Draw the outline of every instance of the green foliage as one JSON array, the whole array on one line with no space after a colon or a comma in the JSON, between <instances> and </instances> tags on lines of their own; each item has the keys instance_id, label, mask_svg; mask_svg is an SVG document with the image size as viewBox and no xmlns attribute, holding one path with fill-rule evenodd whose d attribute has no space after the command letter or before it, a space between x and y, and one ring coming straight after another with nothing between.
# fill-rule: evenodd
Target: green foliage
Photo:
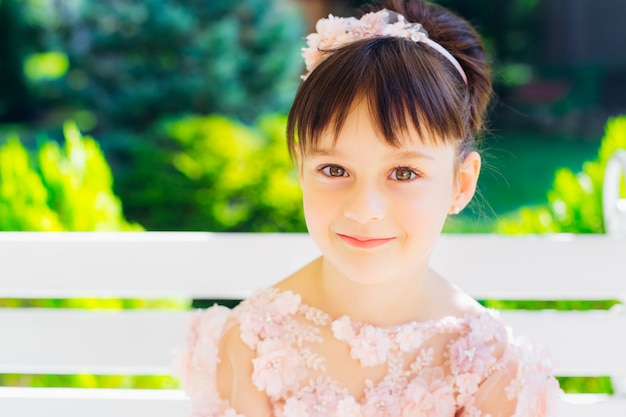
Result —
<instances>
[{"instance_id":1,"label":"green foliage","mask_svg":"<svg viewBox=\"0 0 626 417\"><path fill-rule=\"evenodd\" d=\"M280 0L265 1L147 0L140 2L126 0L76 1L28 0L22 3L22 11L31 28L31 53L64 52L69 60L69 71L62 78L34 83L32 87L39 97L48 100L54 108L86 109L97 114L100 132L121 128L142 131L164 116L194 113L200 114L217 113L232 115L248 120L265 111L286 111L299 81L300 65L299 57L304 27L295 8Z\"/></svg>"},{"instance_id":2,"label":"green foliage","mask_svg":"<svg viewBox=\"0 0 626 417\"><path fill-rule=\"evenodd\" d=\"M498 232L508 234L541 233L604 233L602 206L602 189L605 167L612 154L619 149L626 149L626 115L609 119L606 125L605 132L596 160L584 163L582 171L577 173L565 168L559 169L556 173L552 189L547 193L548 204L537 207L526 207L511 215L499 220L496 227Z\"/></svg>"},{"instance_id":3,"label":"green foliage","mask_svg":"<svg viewBox=\"0 0 626 417\"><path fill-rule=\"evenodd\" d=\"M87 374L65 375L35 374L0 374L0 386L15 386L36 387L89 388L113 388L126 389L130 388L141 389L176 389L180 388L179 382L173 376L159 375L135 375L131 376L123 375L97 375Z\"/></svg>"},{"instance_id":4,"label":"green foliage","mask_svg":"<svg viewBox=\"0 0 626 417\"><path fill-rule=\"evenodd\" d=\"M459 0L435 0L441 5L457 12L476 26L485 40L488 48L496 60L496 68L499 63L523 63L536 60L540 51L539 47L542 33L541 28L541 20L536 18L540 12L541 0L511 0L507 1L495 0L484 0L478 3ZM496 76L501 75L496 70Z\"/></svg>"},{"instance_id":5,"label":"green foliage","mask_svg":"<svg viewBox=\"0 0 626 417\"><path fill-rule=\"evenodd\" d=\"M288 155L285 144L286 116L266 115L259 118L255 125L250 127L223 116L210 115L206 116L189 116L162 122L148 135L158 138L159 143L136 149L131 156L133 169L131 173L122 173L118 189L125 202L127 217L136 219L150 230L197 230L243 232L292 232L305 230L301 207L301 195L294 166Z\"/></svg>"},{"instance_id":6,"label":"green foliage","mask_svg":"<svg viewBox=\"0 0 626 417\"><path fill-rule=\"evenodd\" d=\"M618 300L493 300L481 300L481 304L486 307L501 310L549 310L568 311L575 310L579 311L598 310L608 310L614 307L623 304Z\"/></svg>"},{"instance_id":7,"label":"green foliage","mask_svg":"<svg viewBox=\"0 0 626 417\"><path fill-rule=\"evenodd\" d=\"M51 299L35 298L0 298L0 308L37 308L44 309L48 308L69 309L114 310L139 309L182 310L189 308L190 301L186 299L164 299L98 298L90 297L92 298L55 298Z\"/></svg>"},{"instance_id":8,"label":"green foliage","mask_svg":"<svg viewBox=\"0 0 626 417\"><path fill-rule=\"evenodd\" d=\"M23 117L29 112L30 98L22 71L22 61L25 41L23 31L23 21L19 10L20 0L0 0L0 86L0 120L11 120Z\"/></svg>"},{"instance_id":9,"label":"green foliage","mask_svg":"<svg viewBox=\"0 0 626 417\"><path fill-rule=\"evenodd\" d=\"M614 391L611 381L611 378L607 376L587 377L580 377L572 376L558 377L557 375L557 379L562 390L566 393L602 394L613 395Z\"/></svg>"},{"instance_id":10,"label":"green foliage","mask_svg":"<svg viewBox=\"0 0 626 417\"><path fill-rule=\"evenodd\" d=\"M0 150L0 230L25 231L104 231L141 230L140 226L127 223L123 216L120 202L112 191L112 175L108 165L97 143L91 138L82 136L74 124L68 122L65 126L65 145L63 149L55 141L46 141L39 148L34 161L17 137L12 137Z\"/></svg>"},{"instance_id":11,"label":"green foliage","mask_svg":"<svg viewBox=\"0 0 626 417\"><path fill-rule=\"evenodd\" d=\"M31 54L25 61L23 70L25 75L31 82L35 82L48 79L55 79L63 77L67 72L69 68L69 62L66 55L61 52L45 52L47 53L35 54Z\"/></svg>"}]
</instances>

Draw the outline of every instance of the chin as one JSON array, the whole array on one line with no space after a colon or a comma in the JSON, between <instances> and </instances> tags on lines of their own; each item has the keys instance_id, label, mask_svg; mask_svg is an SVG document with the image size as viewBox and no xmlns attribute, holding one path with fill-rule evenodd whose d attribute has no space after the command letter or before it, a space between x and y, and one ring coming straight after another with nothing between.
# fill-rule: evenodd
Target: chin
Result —
<instances>
[{"instance_id":1,"label":"chin","mask_svg":"<svg viewBox=\"0 0 626 417\"><path fill-rule=\"evenodd\" d=\"M354 283L364 285L373 285L383 283L392 280L394 275L392 266L387 263L382 264L373 260L364 259L361 261L349 262L333 262L333 260L327 258L327 262L335 269L348 280Z\"/></svg>"}]
</instances>

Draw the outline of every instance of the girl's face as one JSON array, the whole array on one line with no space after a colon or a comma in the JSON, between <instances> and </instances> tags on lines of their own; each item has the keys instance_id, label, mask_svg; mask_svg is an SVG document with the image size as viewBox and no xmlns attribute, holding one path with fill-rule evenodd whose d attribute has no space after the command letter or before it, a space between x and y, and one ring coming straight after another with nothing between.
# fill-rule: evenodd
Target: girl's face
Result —
<instances>
[{"instance_id":1,"label":"girl's face","mask_svg":"<svg viewBox=\"0 0 626 417\"><path fill-rule=\"evenodd\" d=\"M323 134L316 148L300 158L300 172L306 222L311 236L320 249L325 259L350 280L362 283L376 283L396 278L411 277L426 271L429 256L438 237L448 214L453 212L455 207L463 208L473 196L480 166L479 154L472 153L458 167L456 149L451 145L433 145L427 140L421 141L414 131L411 137L415 138L398 149L383 142L372 123L366 101L353 107L333 147L332 134Z\"/></svg>"}]
</instances>

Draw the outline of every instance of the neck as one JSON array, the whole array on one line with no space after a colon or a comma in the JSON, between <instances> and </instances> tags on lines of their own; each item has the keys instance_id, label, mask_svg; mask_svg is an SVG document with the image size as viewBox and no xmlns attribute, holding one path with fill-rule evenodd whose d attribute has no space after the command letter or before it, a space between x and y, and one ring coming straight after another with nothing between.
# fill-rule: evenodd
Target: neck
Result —
<instances>
[{"instance_id":1,"label":"neck","mask_svg":"<svg viewBox=\"0 0 626 417\"><path fill-rule=\"evenodd\" d=\"M400 277L394 277L382 282L367 284L355 282L344 275L324 258L320 258L317 267L317 299L322 309L335 318L346 315L357 321L365 322L378 326L389 326L415 320L422 320L430 317L430 300L428 288L432 287L433 276L426 266Z\"/></svg>"}]
</instances>

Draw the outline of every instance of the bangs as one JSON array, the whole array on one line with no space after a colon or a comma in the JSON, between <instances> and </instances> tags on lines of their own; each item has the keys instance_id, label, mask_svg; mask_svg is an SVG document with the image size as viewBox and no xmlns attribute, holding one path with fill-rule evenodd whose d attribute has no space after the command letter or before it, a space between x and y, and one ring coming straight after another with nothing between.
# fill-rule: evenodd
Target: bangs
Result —
<instances>
[{"instance_id":1,"label":"bangs","mask_svg":"<svg viewBox=\"0 0 626 417\"><path fill-rule=\"evenodd\" d=\"M326 52L329 54L300 86L289 115L287 130L289 151L294 157L297 147L305 154L315 149L321 135L329 131L336 140L351 109L361 100L367 100L373 122L383 140L391 146L398 147L408 140L412 132L417 132L420 140L426 140L436 143L462 143L469 135L469 100L466 87L460 76L449 76L458 72L446 58L426 45L395 37L382 37L354 42L338 50Z\"/></svg>"}]
</instances>

